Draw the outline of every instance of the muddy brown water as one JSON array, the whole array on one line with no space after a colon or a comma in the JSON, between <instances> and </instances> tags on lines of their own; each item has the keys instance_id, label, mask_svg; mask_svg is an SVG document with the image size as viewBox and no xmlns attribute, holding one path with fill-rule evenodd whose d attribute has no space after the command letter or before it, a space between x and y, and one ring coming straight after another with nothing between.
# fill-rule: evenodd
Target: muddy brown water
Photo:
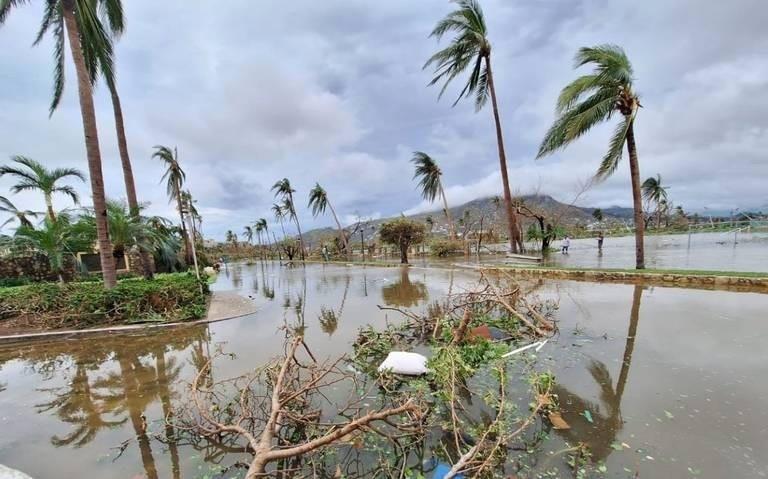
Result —
<instances>
[{"instance_id":1,"label":"muddy brown water","mask_svg":"<svg viewBox=\"0 0 768 479\"><path fill-rule=\"evenodd\" d=\"M348 350L360 326L400 320L395 313L378 310L377 304L418 309L473 280L473 272L436 269L369 268L319 265L288 269L272 264L246 266L232 265L220 275L213 289L238 291L260 308L256 314L230 321L149 332L0 344L0 462L37 477L172 478L216 477L216 471L241 457L185 440L165 429L163 418L185 399L185 383L217 346L236 354L236 359L217 362L213 375L223 377L244 373L280 352L282 324L304 319L309 344L317 354L334 355ZM564 419L573 427L565 433L552 430L532 461L537 473L558 468L558 475L530 477L569 477L562 450L580 441L589 445L596 461L605 461L607 473L594 477L640 478L751 478L768 476L768 347L768 295L561 281L540 282L537 294L560 299L559 334L540 351L537 368L555 372ZM322 307L335 311L335 321L321 315ZM161 432L175 439L160 441Z\"/></svg>"}]
</instances>

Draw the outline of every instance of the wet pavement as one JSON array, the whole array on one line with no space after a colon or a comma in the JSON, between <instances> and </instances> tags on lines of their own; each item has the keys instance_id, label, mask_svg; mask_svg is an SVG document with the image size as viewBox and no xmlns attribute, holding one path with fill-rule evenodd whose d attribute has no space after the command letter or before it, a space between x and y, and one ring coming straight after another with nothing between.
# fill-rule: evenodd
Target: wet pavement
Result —
<instances>
[{"instance_id":1,"label":"wet pavement","mask_svg":"<svg viewBox=\"0 0 768 479\"><path fill-rule=\"evenodd\" d=\"M186 397L185 384L218 346L236 355L236 359L218 362L212 374L219 378L244 373L280 352L282 341L281 325L304 321L309 345L317 355L334 355L350 350L358 328L369 323L379 326L400 320L397 313L378 310L377 304L422 309L430 302L473 281L474 272L437 269L366 268L316 264L289 269L270 263L248 266L232 265L219 276L213 290L239 292L258 312L236 320L142 333L115 334L71 339L0 344L0 462L36 477L173 478L219 477L216 473L241 457L226 454L166 428L163 420ZM562 450L579 441L589 445L595 461L605 461L607 471L602 477L741 478L768 477L768 387L763 380L768 373L768 316L768 295L760 294L546 280L533 285L540 296L560 299L559 333L539 354L540 368L555 372L563 415L572 428L566 432L548 431L550 438L535 453L533 475L557 467L564 477L570 477Z\"/></svg>"}]
</instances>

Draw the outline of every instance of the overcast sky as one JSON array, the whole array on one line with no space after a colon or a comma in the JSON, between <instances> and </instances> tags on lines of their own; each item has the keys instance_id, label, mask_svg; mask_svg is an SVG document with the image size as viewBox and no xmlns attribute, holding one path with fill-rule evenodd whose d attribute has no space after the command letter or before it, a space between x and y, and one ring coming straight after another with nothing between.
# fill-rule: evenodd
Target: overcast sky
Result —
<instances>
[{"instance_id":1,"label":"overcast sky","mask_svg":"<svg viewBox=\"0 0 768 479\"><path fill-rule=\"evenodd\" d=\"M427 37L433 25L454 7L446 0L297 0L158 1L126 0L127 31L116 48L117 74L140 201L150 202L150 213L174 217L160 182L162 166L150 158L153 145L177 146L192 194L198 199L206 235L221 238L228 228L240 233L244 224L270 215L272 183L285 176L293 182L304 228L332 224L330 217L313 220L305 207L308 190L318 180L344 220L427 210L416 189L409 160L414 149L429 152L442 166L449 203L456 204L501 192L491 109L475 113L470 101L451 108L456 88L438 102L436 88L426 88L431 74L420 67L439 44ZM553 117L558 90L580 73L572 69L572 58L578 47L612 42L624 47L634 65L637 89L644 105L635 124L642 178L660 173L674 203L692 209L768 208L768 4L765 0L710 1L706 0L481 0L489 26L512 188L519 193L541 192L570 203L600 163L612 125L593 132L562 153L535 161L536 148ZM27 155L52 167L64 165L87 169L74 72L70 64L64 101L50 120L47 113L52 87L52 46L50 39L32 48L44 1L14 10L0 31L0 162L15 154ZM125 197L109 97L103 87L97 89L97 115L108 196ZM581 206L632 205L626 160L611 179L590 189L577 200ZM42 199L33 193L9 197L20 206L43 210ZM0 195L8 195L11 179L1 178ZM78 184L85 203L90 201L87 185ZM58 209L69 204L66 197L55 198Z\"/></svg>"}]
</instances>

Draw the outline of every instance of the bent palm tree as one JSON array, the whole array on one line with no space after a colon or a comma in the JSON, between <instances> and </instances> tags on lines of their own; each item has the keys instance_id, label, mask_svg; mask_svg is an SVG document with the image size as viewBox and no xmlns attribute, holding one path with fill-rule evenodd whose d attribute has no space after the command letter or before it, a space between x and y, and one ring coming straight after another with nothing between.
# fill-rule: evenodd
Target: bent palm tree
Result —
<instances>
[{"instance_id":1,"label":"bent palm tree","mask_svg":"<svg viewBox=\"0 0 768 479\"><path fill-rule=\"evenodd\" d=\"M345 257L349 255L349 248L348 241L343 228L337 216L335 211L328 198L327 193L317 182L315 186L312 190L310 190L308 206L311 208L313 216L316 217L320 214L325 214L326 209L330 209L338 230L341 243L343 245Z\"/></svg>"},{"instance_id":2,"label":"bent palm tree","mask_svg":"<svg viewBox=\"0 0 768 479\"><path fill-rule=\"evenodd\" d=\"M4 227L15 220L19 222L19 226L24 226L31 227L33 226L28 217L36 218L39 213L29 210L19 210L11 201L0 195L0 212L6 213L12 216L0 225L0 229Z\"/></svg>"},{"instance_id":3,"label":"bent palm tree","mask_svg":"<svg viewBox=\"0 0 768 479\"><path fill-rule=\"evenodd\" d=\"M75 177L85 182L85 175L80 171L74 168L57 168L50 171L41 163L23 156L13 156L12 161L22 166L0 165L0 177L8 175L16 178L20 181L11 187L12 193L18 193L24 191L39 191L43 194L49 219L55 220L56 216L53 207L52 198L54 193L62 193L70 197L76 205L80 201L77 193L71 185L59 185L60 181L68 177Z\"/></svg>"},{"instance_id":4,"label":"bent palm tree","mask_svg":"<svg viewBox=\"0 0 768 479\"><path fill-rule=\"evenodd\" d=\"M181 228L185 249L185 261L188 265L192 260L189 239L184 219L184 214L185 210L182 195L182 187L186 178L185 173L181 167L178 160L178 153L176 147L172 150L165 146L155 146L155 151L151 158L157 158L165 163L166 167L166 171L161 179L167 181L167 193L170 201L176 201L181 223Z\"/></svg>"},{"instance_id":5,"label":"bent palm tree","mask_svg":"<svg viewBox=\"0 0 768 479\"><path fill-rule=\"evenodd\" d=\"M439 194L443 202L444 212L447 220L451 238L455 240L456 236L455 227L451 218L446 197L441 180L442 172L436 162L430 156L423 152L417 151L411 160L415 167L414 179L419 178L419 185L424 199L433 203Z\"/></svg>"},{"instance_id":6,"label":"bent palm tree","mask_svg":"<svg viewBox=\"0 0 768 479\"><path fill-rule=\"evenodd\" d=\"M283 239L286 239L286 235L284 227L283 220L285 216L285 213L282 208L282 206L276 203L272 205L271 210L275 218L280 224L283 235Z\"/></svg>"},{"instance_id":7,"label":"bent palm tree","mask_svg":"<svg viewBox=\"0 0 768 479\"><path fill-rule=\"evenodd\" d=\"M487 35L488 31L482 10L477 0L453 0L460 7L449 14L438 23L430 35L439 41L445 34L453 32L456 36L447 47L434 54L425 64L424 68L434 65L435 75L429 84L444 83L438 97L442 96L450 82L467 70L471 69L468 80L453 105L457 104L464 97L474 95L476 111L480 111L487 102L489 95L491 99L495 125L501 175L508 222L508 228L511 251L517 254L522 248L522 237L512 203L500 117L491 65L491 45Z\"/></svg>"},{"instance_id":8,"label":"bent palm tree","mask_svg":"<svg viewBox=\"0 0 768 479\"><path fill-rule=\"evenodd\" d=\"M639 167L633 127L637 111L640 106L639 98L633 89L633 71L629 59L620 47L613 45L602 45L594 47L585 47L580 49L575 57L575 66L594 65L595 72L579 77L563 89L557 101L557 112L559 116L547 132L536 156L540 158L566 146L600 123L611 119L618 112L623 118L617 127L610 141L608 150L604 156L596 174L596 179L603 180L614 173L620 162L625 143L628 152L633 198L636 245L636 269L644 269L644 228Z\"/></svg>"},{"instance_id":9,"label":"bent palm tree","mask_svg":"<svg viewBox=\"0 0 768 479\"><path fill-rule=\"evenodd\" d=\"M304 260L304 245L303 238L298 218L297 217L295 209L295 204L293 198L294 189L292 189L289 179L285 178L273 184L272 191L275 191L275 197L281 196L283 201L283 207L284 212L288 213L290 218L295 222L297 229L301 251L301 259Z\"/></svg>"},{"instance_id":10,"label":"bent palm tree","mask_svg":"<svg viewBox=\"0 0 768 479\"><path fill-rule=\"evenodd\" d=\"M246 241L250 244L252 244L252 240L254 235L253 227L246 225L242 234Z\"/></svg>"},{"instance_id":11,"label":"bent palm tree","mask_svg":"<svg viewBox=\"0 0 768 479\"><path fill-rule=\"evenodd\" d=\"M111 289L116 283L116 271L106 220L106 200L98 135L93 97L90 69L85 57L85 51L96 52L103 50L104 45L98 43L97 39L106 38L102 24L98 21L97 8L105 12L109 16L119 2L112 0L83 1L79 0L48 0L45 4L43 19L34 44L39 43L48 31L52 30L54 41L54 56L57 67L54 71L54 102L51 106L51 112L55 109L57 100L63 92L65 55L65 35L71 52L77 78L80 107L94 208L97 212L97 233L104 286ZM0 0L0 26L4 23L12 8L29 2L22 0Z\"/></svg>"},{"instance_id":12,"label":"bent palm tree","mask_svg":"<svg viewBox=\"0 0 768 479\"><path fill-rule=\"evenodd\" d=\"M268 249L270 244L269 239L269 230L267 221L265 218L261 218L257 220L255 224L259 231L264 233L265 237L265 242Z\"/></svg>"},{"instance_id":13,"label":"bent palm tree","mask_svg":"<svg viewBox=\"0 0 768 479\"><path fill-rule=\"evenodd\" d=\"M641 185L642 193L643 197L648 201L655 203L656 207L657 224L657 228L660 228L662 210L668 199L667 187L663 186L660 174L659 173L656 177L648 177Z\"/></svg>"}]
</instances>

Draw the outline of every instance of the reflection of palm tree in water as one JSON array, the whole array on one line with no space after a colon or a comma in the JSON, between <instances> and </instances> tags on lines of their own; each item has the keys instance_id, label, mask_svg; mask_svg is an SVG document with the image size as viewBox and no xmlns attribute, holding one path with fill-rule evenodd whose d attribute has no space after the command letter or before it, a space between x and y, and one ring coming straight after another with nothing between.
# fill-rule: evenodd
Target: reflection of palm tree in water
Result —
<instances>
[{"instance_id":1,"label":"reflection of palm tree in water","mask_svg":"<svg viewBox=\"0 0 768 479\"><path fill-rule=\"evenodd\" d=\"M571 429L556 431L571 442L583 442L589 446L593 459L597 461L605 459L612 451L611 445L624 424L621 415L621 403L628 377L639 319L639 313L642 295L642 286L634 285L633 300L630 315L630 321L621 368L616 386L613 387L610 374L606 366L601 362L593 360L588 367L590 374L600 387L600 402L604 407L607 414L602 415L600 406L576 395L561 385L554 386L554 392L558 395L563 417L570 425ZM589 411L593 420L592 424L582 415L584 411Z\"/></svg>"},{"instance_id":2,"label":"reflection of palm tree in water","mask_svg":"<svg viewBox=\"0 0 768 479\"><path fill-rule=\"evenodd\" d=\"M426 285L421 282L411 282L409 276L407 267L400 267L400 274L401 276L398 282L388 285L382 288L382 297L385 304L393 306L410 307L416 306L423 300L427 299L428 294Z\"/></svg>"},{"instance_id":3,"label":"reflection of palm tree in water","mask_svg":"<svg viewBox=\"0 0 768 479\"><path fill-rule=\"evenodd\" d=\"M103 415L111 412L107 406L104 396L100 396L94 393L91 387L86 367L83 361L76 360L74 376L67 390L41 390L51 392L56 396L50 401L43 404L36 405L38 414L56 409L56 414L62 422L75 425L75 429L63 437L55 435L51 438L51 443L57 447L69 445L81 447L90 442L102 428L112 428L123 424L125 420L108 421L103 419Z\"/></svg>"},{"instance_id":4,"label":"reflection of palm tree in water","mask_svg":"<svg viewBox=\"0 0 768 479\"><path fill-rule=\"evenodd\" d=\"M330 336L335 332L338 326L338 322L341 318L347 297L351 278L348 273L345 277L345 285L344 290L339 307L338 312L321 306L321 312L318 318L320 323L321 329Z\"/></svg>"}]
</instances>

